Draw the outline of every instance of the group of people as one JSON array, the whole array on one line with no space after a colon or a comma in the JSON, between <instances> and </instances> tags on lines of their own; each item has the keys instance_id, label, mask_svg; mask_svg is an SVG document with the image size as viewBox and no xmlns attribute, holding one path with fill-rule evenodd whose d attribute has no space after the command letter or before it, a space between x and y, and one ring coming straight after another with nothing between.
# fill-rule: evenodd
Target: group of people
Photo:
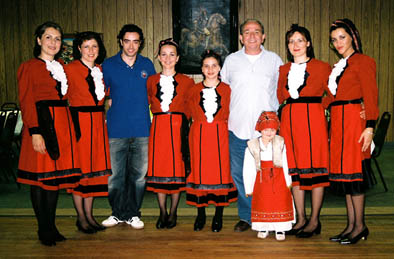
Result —
<instances>
[{"instance_id":1,"label":"group of people","mask_svg":"<svg viewBox=\"0 0 394 259\"><path fill-rule=\"evenodd\" d=\"M163 71L157 74L151 60L139 54L144 44L143 30L133 24L124 25L118 35L120 50L115 56L105 59L106 51L99 34L89 31L78 33L73 43L74 62L65 65L58 59L62 45L63 31L57 23L47 22L38 27L35 34L34 58L22 64L18 71L19 97L24 125L17 182L31 185L31 199L38 223L38 237L42 244L51 246L66 239L57 229L55 219L58 191L65 188L72 195L77 215L76 227L82 232L91 234L123 222L135 229L144 228L140 210L145 190L156 192L160 213L156 225L156 229L173 228L177 223L177 209L182 190L186 192L186 203L198 208L193 230L202 231L206 222L205 208L211 204L216 207L211 226L213 232L222 231L224 207L237 200L239 220L233 231L257 230L259 238L266 238L273 230L277 240L284 240L286 235L295 235L300 238L307 238L322 231L319 216L323 201L324 188L328 186L336 193L346 196L348 223L343 231L329 240L352 245L369 234L364 221L364 198L367 169L365 162L369 158L374 126L379 113L377 105L376 66L374 60L362 54L361 40L358 31L349 19L336 20L330 27L330 43L335 52L342 57L332 70L329 64L315 59L310 32L305 28L294 24L286 34L286 46L289 63L283 65L281 58L262 47L266 36L261 22L250 18L241 24L239 38L243 46L241 50L229 55L223 65L220 55L211 50L205 50L201 59L202 82L195 84L192 79L176 70L180 55L179 44L170 38L160 41L156 54ZM108 196L113 213L99 225L93 215L93 197ZM305 212L305 190L312 192L312 208L309 220ZM325 109L330 109L330 130L328 131ZM105 116L104 102L107 98L109 108ZM167 196L171 196L171 207L167 210Z\"/></svg>"}]
</instances>

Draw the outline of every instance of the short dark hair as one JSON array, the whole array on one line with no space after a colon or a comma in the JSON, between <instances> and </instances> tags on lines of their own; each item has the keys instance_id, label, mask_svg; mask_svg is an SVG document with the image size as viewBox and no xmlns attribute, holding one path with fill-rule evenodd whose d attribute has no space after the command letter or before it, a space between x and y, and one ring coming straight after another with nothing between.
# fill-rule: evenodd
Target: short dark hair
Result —
<instances>
[{"instance_id":1,"label":"short dark hair","mask_svg":"<svg viewBox=\"0 0 394 259\"><path fill-rule=\"evenodd\" d=\"M330 47L334 50L336 51L335 47L333 46L331 36L331 32L339 28L343 28L350 36L352 40L352 46L355 52L363 53L361 40L359 32L354 24L351 20L347 18L342 18L344 19L339 19L334 21L331 25L329 30L330 36L329 38L330 42Z\"/></svg>"},{"instance_id":2,"label":"short dark hair","mask_svg":"<svg viewBox=\"0 0 394 259\"><path fill-rule=\"evenodd\" d=\"M95 32L91 31L84 31L86 32L81 32L76 34L75 38L73 41L73 55L74 59L80 59L81 57L81 53L79 49L82 45L84 41L95 39L98 44L99 50L98 56L95 61L96 64L101 64L104 60L106 56L106 50L102 40L99 34Z\"/></svg>"},{"instance_id":3,"label":"short dark hair","mask_svg":"<svg viewBox=\"0 0 394 259\"><path fill-rule=\"evenodd\" d=\"M264 27L262 23L263 22L258 21L260 20L254 19L248 19L244 21L240 26L240 35L242 35L244 26L248 23L249 23L253 22L258 24L261 28L262 32L261 30L262 34L264 34Z\"/></svg>"},{"instance_id":4,"label":"short dark hair","mask_svg":"<svg viewBox=\"0 0 394 259\"><path fill-rule=\"evenodd\" d=\"M310 44L307 48L307 57L312 58L316 57L315 56L312 41L309 30L304 27L300 26L297 24L292 24L290 29L286 32L286 45L287 55L287 59L292 62L294 61L294 57L293 56L289 50L288 46L290 38L292 37L295 32L298 32L304 36L307 42L311 43Z\"/></svg>"},{"instance_id":5,"label":"short dark hair","mask_svg":"<svg viewBox=\"0 0 394 259\"><path fill-rule=\"evenodd\" d=\"M139 50L142 50L144 46L144 36L141 28L134 24L127 24L123 26L119 33L117 37L120 48L122 49L122 46L120 42L123 38L127 32L134 32L139 34L140 46Z\"/></svg>"},{"instance_id":6,"label":"short dark hair","mask_svg":"<svg viewBox=\"0 0 394 259\"><path fill-rule=\"evenodd\" d=\"M35 44L33 51L33 53L34 57L38 58L38 57L41 53L41 46L38 44L37 39L38 38L42 39L42 36L48 28L53 28L60 32L61 36L61 40L63 40L63 31L59 24L56 23L51 21L47 21L40 25L36 28L34 36ZM59 52L55 55L55 59L59 58L61 55L63 45L63 41L62 43Z\"/></svg>"},{"instance_id":7,"label":"short dark hair","mask_svg":"<svg viewBox=\"0 0 394 259\"><path fill-rule=\"evenodd\" d=\"M206 50L202 53L201 58L200 67L204 66L203 65L204 60L208 58L209 58L213 57L212 58L216 59L220 67L222 67L222 60L220 55L212 50L208 49L209 50Z\"/></svg>"}]
</instances>

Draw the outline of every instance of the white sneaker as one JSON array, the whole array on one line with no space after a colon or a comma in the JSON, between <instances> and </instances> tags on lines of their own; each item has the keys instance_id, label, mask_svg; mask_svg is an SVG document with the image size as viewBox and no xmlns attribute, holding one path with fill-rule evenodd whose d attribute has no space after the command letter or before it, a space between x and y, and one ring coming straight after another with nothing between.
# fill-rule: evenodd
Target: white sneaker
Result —
<instances>
[{"instance_id":1,"label":"white sneaker","mask_svg":"<svg viewBox=\"0 0 394 259\"><path fill-rule=\"evenodd\" d=\"M285 232L275 232L275 234L276 240L281 241L285 240Z\"/></svg>"},{"instance_id":2,"label":"white sneaker","mask_svg":"<svg viewBox=\"0 0 394 259\"><path fill-rule=\"evenodd\" d=\"M138 216L135 216L125 222L128 224L133 228L136 229L143 229L144 227L144 225L143 220L142 222Z\"/></svg>"},{"instance_id":3,"label":"white sneaker","mask_svg":"<svg viewBox=\"0 0 394 259\"><path fill-rule=\"evenodd\" d=\"M269 234L269 231L261 231L257 233L257 237L263 239L267 238Z\"/></svg>"},{"instance_id":4,"label":"white sneaker","mask_svg":"<svg viewBox=\"0 0 394 259\"><path fill-rule=\"evenodd\" d=\"M108 218L103 221L102 220L102 225L106 227L112 227L118 224L123 222L123 221L118 219L117 217L113 216L109 216Z\"/></svg>"}]
</instances>

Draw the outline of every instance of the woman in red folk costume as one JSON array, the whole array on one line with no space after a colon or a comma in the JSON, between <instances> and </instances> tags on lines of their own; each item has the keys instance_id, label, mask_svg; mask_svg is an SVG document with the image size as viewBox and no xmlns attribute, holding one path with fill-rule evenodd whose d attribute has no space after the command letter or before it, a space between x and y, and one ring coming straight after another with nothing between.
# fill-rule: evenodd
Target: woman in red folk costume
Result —
<instances>
[{"instance_id":1,"label":"woman in red folk costume","mask_svg":"<svg viewBox=\"0 0 394 259\"><path fill-rule=\"evenodd\" d=\"M179 51L178 44L170 38L159 42L158 58L162 67L162 72L148 78L147 85L148 95L148 99L153 117L152 124L150 129L147 183L147 190L156 192L160 209L160 216L156 225L158 229L175 227L177 220L177 208L180 196L180 192L184 190L186 179L186 172L188 165L188 154L187 141L188 121L186 117L186 109L187 95L194 84L193 80L187 76L176 72L175 67L179 59ZM169 216L166 207L167 195L171 195L171 206Z\"/></svg>"},{"instance_id":2,"label":"woman in red folk costume","mask_svg":"<svg viewBox=\"0 0 394 259\"><path fill-rule=\"evenodd\" d=\"M257 237L263 239L269 236L269 231L275 231L275 236L278 241L285 241L285 232L290 230L294 221L294 211L292 197L290 189L292 182L288 170L285 141L281 136L276 135L280 122L275 112L266 111L262 113L257 121L255 129L261 133L261 137L257 139L248 140L248 147L245 151L243 174L246 196L252 195L252 209L251 214L252 226L252 230L258 231Z\"/></svg>"},{"instance_id":3,"label":"woman in red folk costume","mask_svg":"<svg viewBox=\"0 0 394 259\"><path fill-rule=\"evenodd\" d=\"M95 196L108 196L108 178L111 173L111 169L107 131L104 112L104 102L106 94L103 80L103 76L101 68L99 64L105 59L106 51L102 42L100 35L94 32L88 31L77 34L73 42L73 51L74 61L66 66L65 69L69 83L69 96L70 110L74 124L74 128L76 133L78 156L82 173L82 177L79 180L79 185L75 188L67 190L73 194L74 205L78 215L76 225L79 230L85 233L91 234L106 229L93 218L93 200Z\"/></svg>"},{"instance_id":4,"label":"woman in red folk costume","mask_svg":"<svg viewBox=\"0 0 394 259\"><path fill-rule=\"evenodd\" d=\"M367 162L370 158L373 131L379 114L378 105L378 91L376 81L376 64L373 59L363 54L359 33L352 21L346 18L334 21L330 28L330 38L332 47L342 58L335 64L329 77L329 89L335 98L331 105L330 156L330 187L336 193L345 196L347 212L347 227L339 234L329 239L344 244L355 244L361 239L366 239L369 233L364 221L365 191L367 187L368 167ZM359 116L364 105L366 120Z\"/></svg>"},{"instance_id":5,"label":"woman in red folk costume","mask_svg":"<svg viewBox=\"0 0 394 259\"><path fill-rule=\"evenodd\" d=\"M65 96L68 90L68 83L62 65L56 60L60 54L63 34L60 26L52 22L45 22L36 29L35 36L34 58L22 64L18 70L18 80L19 100L21 108L24 126L22 134L22 142L18 170L18 182L31 185L31 200L38 223L38 236L42 244L49 246L56 245L56 242L65 240L64 236L59 233L55 225L56 209L59 189L72 188L76 186L81 173L79 168L75 147L75 138L67 103Z\"/></svg>"},{"instance_id":6,"label":"woman in red folk costume","mask_svg":"<svg viewBox=\"0 0 394 259\"><path fill-rule=\"evenodd\" d=\"M314 234L320 234L321 226L319 219L320 211L322 206L324 191L324 187L329 186L328 173L328 166L329 162L327 122L321 96L326 92L325 104L333 98L327 86L328 77L331 69L329 64L315 59L310 33L306 28L293 24L286 34L286 43L287 55L290 62L280 67L280 72L277 93L279 103L284 104L281 117L281 124L280 135L284 137L287 149L287 157L289 169L293 184L292 191L297 212L297 222L290 231L286 231L286 235L294 235L305 238L310 237ZM310 219L308 222L305 213L305 191L311 191L311 201L312 207Z\"/></svg>"},{"instance_id":7,"label":"woman in red folk costume","mask_svg":"<svg viewBox=\"0 0 394 259\"><path fill-rule=\"evenodd\" d=\"M222 228L223 207L237 200L237 193L236 188L231 177L229 157L228 129L227 122L229 114L230 95L231 91L228 85L220 81L219 74L221 67L221 59L219 55L212 51L207 50L202 56L201 67L204 78L202 82L195 85L190 93L189 104L190 115L193 121L191 126L189 135L191 159L191 174L187 177L186 195L187 204L195 206L199 209L194 225L194 231L200 231L205 226L206 219L205 207L213 203L216 207L215 215L213 218L211 228L213 232L219 232Z\"/></svg>"}]
</instances>

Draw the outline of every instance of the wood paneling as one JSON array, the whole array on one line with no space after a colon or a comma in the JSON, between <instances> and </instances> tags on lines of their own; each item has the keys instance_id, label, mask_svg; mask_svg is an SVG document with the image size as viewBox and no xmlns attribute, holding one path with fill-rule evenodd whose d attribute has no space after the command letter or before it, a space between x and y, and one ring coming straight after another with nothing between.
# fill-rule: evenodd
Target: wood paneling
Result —
<instances>
[{"instance_id":1,"label":"wood paneling","mask_svg":"<svg viewBox=\"0 0 394 259\"><path fill-rule=\"evenodd\" d=\"M7 101L17 101L17 87L16 72L21 62L32 57L32 49L34 45L33 33L36 26L47 20L53 20L62 25L65 33L72 33L76 31L92 30L103 33L108 56L116 54L119 49L116 37L122 25L126 23L135 23L143 29L146 40L142 54L152 59L158 72L161 68L154 56L159 41L172 36L172 0L149 0L145 1L135 0L20 0L11 1L0 0L0 103ZM394 65L394 50L392 42L394 41L394 1L388 0L239 0L239 23L248 18L256 18L261 20L264 24L267 36L265 44L266 48L277 53L286 61L285 40L285 33L293 22L308 27L312 35L315 52L317 58L333 64L339 59L329 47L329 36L328 31L330 23L337 18L347 17L353 20L360 31L363 44L364 53L374 58L377 64L377 77L379 88L379 104L380 112L389 111L394 113L394 77L393 73ZM394 141L394 127L392 122L388 134L388 141ZM194 76L198 81L201 76Z\"/></svg>"}]
</instances>

